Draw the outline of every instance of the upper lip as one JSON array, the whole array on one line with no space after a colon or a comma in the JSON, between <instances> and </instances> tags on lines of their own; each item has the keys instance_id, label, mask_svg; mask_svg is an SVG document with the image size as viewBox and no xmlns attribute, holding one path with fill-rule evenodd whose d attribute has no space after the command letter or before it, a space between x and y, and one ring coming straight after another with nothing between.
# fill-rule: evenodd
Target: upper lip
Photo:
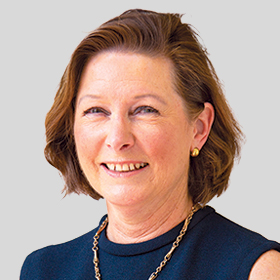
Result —
<instances>
[{"instance_id":1,"label":"upper lip","mask_svg":"<svg viewBox=\"0 0 280 280\"><path fill-rule=\"evenodd\" d=\"M148 163L144 162L105 162L101 164L104 165L110 170L113 171L126 172L140 169L148 165Z\"/></svg>"}]
</instances>

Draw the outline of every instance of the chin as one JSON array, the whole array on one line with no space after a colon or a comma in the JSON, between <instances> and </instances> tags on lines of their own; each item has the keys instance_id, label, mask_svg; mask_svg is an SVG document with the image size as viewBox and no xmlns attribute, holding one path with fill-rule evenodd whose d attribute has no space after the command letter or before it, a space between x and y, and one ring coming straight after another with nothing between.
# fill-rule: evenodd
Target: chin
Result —
<instances>
[{"instance_id":1,"label":"chin","mask_svg":"<svg viewBox=\"0 0 280 280\"><path fill-rule=\"evenodd\" d=\"M135 191L135 187L132 188L127 186L121 186L117 187L114 187L110 189L108 193L104 193L103 196L105 199L107 204L117 205L122 206L130 206L139 205L139 203L143 203L147 200L149 195L148 194L144 192L140 192L136 190Z\"/></svg>"}]
</instances>

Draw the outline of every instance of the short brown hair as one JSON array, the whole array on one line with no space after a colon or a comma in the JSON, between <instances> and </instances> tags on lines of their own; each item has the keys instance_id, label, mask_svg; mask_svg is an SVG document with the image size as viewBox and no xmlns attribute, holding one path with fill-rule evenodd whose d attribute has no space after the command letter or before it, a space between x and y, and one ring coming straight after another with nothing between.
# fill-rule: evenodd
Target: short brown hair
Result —
<instances>
[{"instance_id":1,"label":"short brown hair","mask_svg":"<svg viewBox=\"0 0 280 280\"><path fill-rule=\"evenodd\" d=\"M203 111L205 102L210 102L215 110L215 119L207 141L201 151L199 156L190 160L188 191L195 203L205 204L215 196L220 194L227 188L231 171L235 160L239 156L242 133L225 99L220 83L206 51L198 40L198 36L191 26L181 22L181 14L159 13L137 9L127 11L121 15L105 23L86 37L79 45L74 52L63 76L52 107L46 118L46 136L47 144L45 150L46 159L61 172L64 178L66 195L73 192L87 194L98 200L101 197L88 182L81 169L77 158L73 133L75 106L79 84L83 70L90 58L103 51L110 50L130 51L151 56L163 56L169 58L173 63L175 71L175 86L178 93L184 98L189 116L193 120Z\"/></svg>"}]
</instances>

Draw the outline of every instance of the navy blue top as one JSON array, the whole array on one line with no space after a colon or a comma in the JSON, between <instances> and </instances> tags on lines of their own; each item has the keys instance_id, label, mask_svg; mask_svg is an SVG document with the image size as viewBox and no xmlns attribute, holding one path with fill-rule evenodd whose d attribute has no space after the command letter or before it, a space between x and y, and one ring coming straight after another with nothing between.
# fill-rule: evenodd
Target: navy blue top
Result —
<instances>
[{"instance_id":1,"label":"navy blue top","mask_svg":"<svg viewBox=\"0 0 280 280\"><path fill-rule=\"evenodd\" d=\"M198 280L248 279L251 268L260 255L269 250L274 249L280 251L280 244L268 240L256 233L242 227L217 214L213 208L208 206L195 213L186 233L179 245L174 252L170 260L160 273L157 279L179 280L184 279ZM135 279L143 280L148 279L151 273L155 271L175 240L183 226L183 222L168 232L154 239L145 242L134 244L117 244L109 241L106 237L105 230L101 233L99 241L99 265L102 280ZM34 252L27 257L22 268L20 280L48 280L95 279L92 248L93 238L97 229L69 242L44 248ZM100 223L105 219L104 215Z\"/></svg>"}]
</instances>

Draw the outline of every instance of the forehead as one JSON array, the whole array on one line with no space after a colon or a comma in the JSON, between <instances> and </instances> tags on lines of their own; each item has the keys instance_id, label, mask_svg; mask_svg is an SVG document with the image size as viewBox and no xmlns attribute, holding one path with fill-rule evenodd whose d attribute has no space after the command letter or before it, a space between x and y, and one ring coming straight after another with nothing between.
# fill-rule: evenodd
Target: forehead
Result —
<instances>
[{"instance_id":1,"label":"forehead","mask_svg":"<svg viewBox=\"0 0 280 280\"><path fill-rule=\"evenodd\" d=\"M152 87L172 87L172 83L173 69L171 61L163 57L158 57L154 58L141 54L117 52L103 52L91 58L87 64L83 72L79 88L89 87L94 84L96 85L100 84L109 86L118 85L127 86L128 84L137 86L144 85Z\"/></svg>"}]
</instances>

